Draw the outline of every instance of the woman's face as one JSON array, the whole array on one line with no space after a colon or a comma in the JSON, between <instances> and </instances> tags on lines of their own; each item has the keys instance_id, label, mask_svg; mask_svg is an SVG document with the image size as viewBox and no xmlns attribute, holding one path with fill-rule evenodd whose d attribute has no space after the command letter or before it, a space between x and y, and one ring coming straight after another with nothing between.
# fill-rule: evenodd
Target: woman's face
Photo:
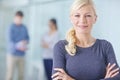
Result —
<instances>
[{"instance_id":1,"label":"woman's face","mask_svg":"<svg viewBox=\"0 0 120 80\"><path fill-rule=\"evenodd\" d=\"M49 25L48 23L50 30L55 30L55 24L51 21L49 21Z\"/></svg>"},{"instance_id":2,"label":"woman's face","mask_svg":"<svg viewBox=\"0 0 120 80\"><path fill-rule=\"evenodd\" d=\"M96 22L96 17L93 7L89 5L87 5L80 8L81 9L76 10L72 13L70 17L71 19L71 21L73 25L76 32L80 34L87 34L85 33L90 34L93 24Z\"/></svg>"}]
</instances>

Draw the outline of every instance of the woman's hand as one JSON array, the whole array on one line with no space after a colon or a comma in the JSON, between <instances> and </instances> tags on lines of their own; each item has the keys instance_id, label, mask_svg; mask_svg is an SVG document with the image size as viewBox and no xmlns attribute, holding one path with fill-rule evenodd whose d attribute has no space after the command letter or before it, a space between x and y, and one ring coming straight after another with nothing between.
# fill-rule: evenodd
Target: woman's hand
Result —
<instances>
[{"instance_id":1,"label":"woman's hand","mask_svg":"<svg viewBox=\"0 0 120 80\"><path fill-rule=\"evenodd\" d=\"M113 69L116 65L115 63L111 65L110 63L109 63L106 69L107 72L106 73L105 80L106 78L110 78L114 77L119 74L119 68Z\"/></svg>"},{"instance_id":2,"label":"woman's hand","mask_svg":"<svg viewBox=\"0 0 120 80\"><path fill-rule=\"evenodd\" d=\"M55 80L75 80L73 78L68 75L67 74L63 69L59 68L56 68L53 70L58 71L56 73L52 75L52 79Z\"/></svg>"}]
</instances>

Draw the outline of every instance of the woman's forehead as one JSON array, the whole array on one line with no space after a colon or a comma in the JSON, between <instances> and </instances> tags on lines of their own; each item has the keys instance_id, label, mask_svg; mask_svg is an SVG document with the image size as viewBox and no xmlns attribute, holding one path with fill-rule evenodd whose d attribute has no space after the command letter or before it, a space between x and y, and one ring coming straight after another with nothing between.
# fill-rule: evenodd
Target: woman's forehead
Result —
<instances>
[{"instance_id":1,"label":"woman's forehead","mask_svg":"<svg viewBox=\"0 0 120 80\"><path fill-rule=\"evenodd\" d=\"M82 14L89 14L94 12L93 7L94 6L88 5L84 6L83 6L73 11L75 13L80 14L84 13Z\"/></svg>"}]
</instances>

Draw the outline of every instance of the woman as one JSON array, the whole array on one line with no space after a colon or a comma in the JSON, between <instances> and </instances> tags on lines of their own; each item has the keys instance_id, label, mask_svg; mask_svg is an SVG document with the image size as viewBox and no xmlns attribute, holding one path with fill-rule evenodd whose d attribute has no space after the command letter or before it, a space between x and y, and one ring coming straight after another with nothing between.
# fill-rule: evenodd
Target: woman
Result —
<instances>
[{"instance_id":1,"label":"woman","mask_svg":"<svg viewBox=\"0 0 120 80\"><path fill-rule=\"evenodd\" d=\"M91 35L91 31L93 26L93 24L95 24L97 17L94 6L92 0L75 0L71 8L70 18L72 23L74 27L71 28L68 32L66 38L66 40L62 40L57 43L54 48L54 52L53 67L53 74L52 76L53 80L120 80L119 66L118 65L116 61L116 60L113 48L110 42L106 41L107 40L96 39Z\"/></svg>"},{"instance_id":2,"label":"woman","mask_svg":"<svg viewBox=\"0 0 120 80\"><path fill-rule=\"evenodd\" d=\"M50 19L49 24L49 32L46 33L43 37L41 42L42 42L43 53L44 63L46 73L47 77L48 80L52 80L51 78L52 66L53 61L52 63L53 57L53 48L55 44L59 39L59 37L57 25L56 19Z\"/></svg>"}]
</instances>

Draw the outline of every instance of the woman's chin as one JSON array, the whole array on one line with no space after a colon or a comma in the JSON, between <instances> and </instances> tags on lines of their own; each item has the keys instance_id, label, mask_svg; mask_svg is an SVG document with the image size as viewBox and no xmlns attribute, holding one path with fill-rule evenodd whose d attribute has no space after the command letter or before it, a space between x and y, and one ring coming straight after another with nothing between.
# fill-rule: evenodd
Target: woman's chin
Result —
<instances>
[{"instance_id":1,"label":"woman's chin","mask_svg":"<svg viewBox=\"0 0 120 80\"><path fill-rule=\"evenodd\" d=\"M79 34L89 34L91 32L85 31L78 31Z\"/></svg>"}]
</instances>

